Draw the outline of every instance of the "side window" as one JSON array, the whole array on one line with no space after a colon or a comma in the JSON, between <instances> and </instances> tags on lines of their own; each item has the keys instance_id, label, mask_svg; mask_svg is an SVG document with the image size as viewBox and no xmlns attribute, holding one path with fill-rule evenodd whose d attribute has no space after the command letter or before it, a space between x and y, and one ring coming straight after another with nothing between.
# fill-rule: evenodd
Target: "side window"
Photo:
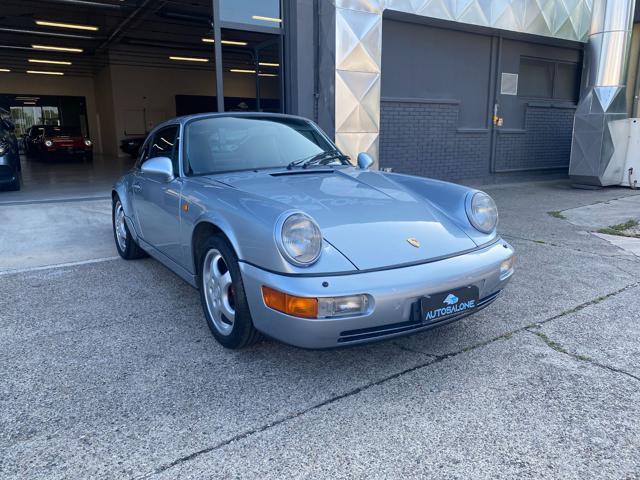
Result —
<instances>
[{"instance_id":1,"label":"side window","mask_svg":"<svg viewBox=\"0 0 640 480\"><path fill-rule=\"evenodd\" d=\"M179 125L173 125L159 130L154 136L149 146L149 153L148 158L153 158L163 156L170 158L172 160L174 175L178 176L179 171L178 164L179 150L178 146L179 137L178 139Z\"/></svg>"}]
</instances>

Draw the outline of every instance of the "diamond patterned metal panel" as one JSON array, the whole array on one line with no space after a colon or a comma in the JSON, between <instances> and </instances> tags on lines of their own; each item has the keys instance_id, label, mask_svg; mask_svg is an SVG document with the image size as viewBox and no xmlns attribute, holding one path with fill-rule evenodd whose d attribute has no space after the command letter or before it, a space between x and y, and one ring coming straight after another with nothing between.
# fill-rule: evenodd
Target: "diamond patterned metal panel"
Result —
<instances>
[{"instance_id":1,"label":"diamond patterned metal panel","mask_svg":"<svg viewBox=\"0 0 640 480\"><path fill-rule=\"evenodd\" d=\"M355 159L359 148L370 152L377 161L377 143L380 109L380 79L382 32L382 13L387 9L439 19L577 41L586 41L590 26L594 0L334 0L336 8L336 44L335 127L337 144Z\"/></svg>"}]
</instances>

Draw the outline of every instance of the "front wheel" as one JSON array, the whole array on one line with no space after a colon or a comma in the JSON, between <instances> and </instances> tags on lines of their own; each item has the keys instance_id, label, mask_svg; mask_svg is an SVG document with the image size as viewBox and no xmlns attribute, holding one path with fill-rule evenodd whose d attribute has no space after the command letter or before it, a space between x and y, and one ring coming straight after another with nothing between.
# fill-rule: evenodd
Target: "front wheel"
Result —
<instances>
[{"instance_id":1,"label":"front wheel","mask_svg":"<svg viewBox=\"0 0 640 480\"><path fill-rule=\"evenodd\" d=\"M128 260L142 258L146 256L146 253L137 244L131 234L126 223L124 210L120 200L117 196L114 199L112 206L112 220L115 243L119 255L124 259Z\"/></svg>"},{"instance_id":2,"label":"front wheel","mask_svg":"<svg viewBox=\"0 0 640 480\"><path fill-rule=\"evenodd\" d=\"M233 349L241 349L254 343L260 338L260 334L254 327L244 289L236 254L227 241L222 236L214 236L206 240L200 249L199 274L198 283L200 292L201 302L208 325L217 341L226 348Z\"/></svg>"}]
</instances>

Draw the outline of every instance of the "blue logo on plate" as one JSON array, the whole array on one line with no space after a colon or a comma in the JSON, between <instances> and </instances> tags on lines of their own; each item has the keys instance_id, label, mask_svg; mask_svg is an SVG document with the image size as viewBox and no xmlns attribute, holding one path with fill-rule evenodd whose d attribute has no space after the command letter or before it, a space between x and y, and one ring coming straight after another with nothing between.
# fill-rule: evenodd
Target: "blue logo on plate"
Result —
<instances>
[{"instance_id":1,"label":"blue logo on plate","mask_svg":"<svg viewBox=\"0 0 640 480\"><path fill-rule=\"evenodd\" d=\"M454 305L458 303L459 299L459 298L452 294L450 294L444 299L443 303L449 305Z\"/></svg>"}]
</instances>

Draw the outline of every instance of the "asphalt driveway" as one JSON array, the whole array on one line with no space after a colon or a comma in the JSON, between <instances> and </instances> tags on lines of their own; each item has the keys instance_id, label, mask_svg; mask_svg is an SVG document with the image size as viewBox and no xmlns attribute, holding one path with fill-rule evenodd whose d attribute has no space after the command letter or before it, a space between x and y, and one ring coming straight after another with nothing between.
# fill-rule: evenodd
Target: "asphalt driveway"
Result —
<instances>
[{"instance_id":1,"label":"asphalt driveway","mask_svg":"<svg viewBox=\"0 0 640 480\"><path fill-rule=\"evenodd\" d=\"M241 352L225 351L213 340L202 316L197 293L152 259L130 262L112 258L108 202L71 202L57 205L55 226L42 219L34 243L10 247L14 255L0 264L0 478L167 478L517 478L640 478L640 257L590 233L591 228L550 214L636 195L631 189L573 190L565 181L486 188L499 203L502 234L517 248L517 275L499 300L480 314L434 331L369 346L330 351L304 351L268 340ZM18 205L0 207L0 221L11 218L11 229L23 231ZM61 227L67 241L53 249L45 239ZM8 245L10 229L0 233L0 245ZM640 217L640 210L629 207L629 218ZM87 227L83 234L72 235L79 224Z\"/></svg>"}]
</instances>

